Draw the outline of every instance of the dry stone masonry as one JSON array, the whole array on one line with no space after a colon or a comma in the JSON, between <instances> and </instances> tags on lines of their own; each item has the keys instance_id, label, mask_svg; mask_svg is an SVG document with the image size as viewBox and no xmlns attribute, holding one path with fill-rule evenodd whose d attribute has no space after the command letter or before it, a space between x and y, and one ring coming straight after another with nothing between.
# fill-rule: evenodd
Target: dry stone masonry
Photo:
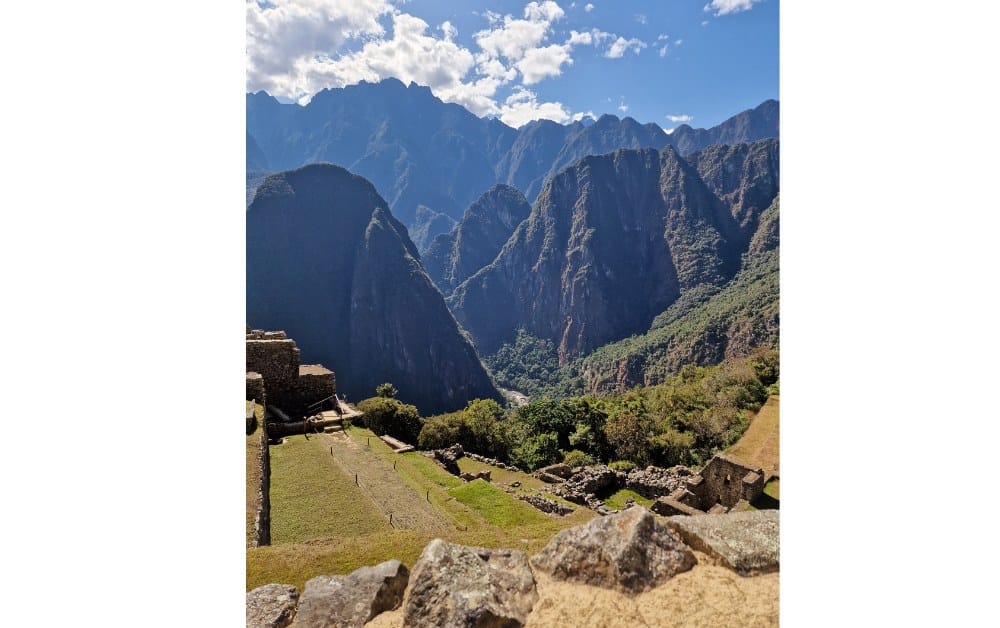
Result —
<instances>
[{"instance_id":1,"label":"dry stone masonry","mask_svg":"<svg viewBox=\"0 0 1000 628\"><path fill-rule=\"evenodd\" d=\"M665 496L658 496L653 506L653 511L666 516L675 515L691 515L707 513L723 513L742 509L761 495L764 487L764 471L760 468L747 465L731 457L718 453L705 466L700 473L686 478L684 484L677 487Z\"/></svg>"},{"instance_id":2,"label":"dry stone masonry","mask_svg":"<svg viewBox=\"0 0 1000 628\"><path fill-rule=\"evenodd\" d=\"M300 417L305 415L311 405L333 396L336 391L335 374L321 365L300 365L300 351L295 342L282 331L247 330L246 337L247 399L256 399L263 402L266 394L268 404L281 409L290 416Z\"/></svg>"}]
</instances>

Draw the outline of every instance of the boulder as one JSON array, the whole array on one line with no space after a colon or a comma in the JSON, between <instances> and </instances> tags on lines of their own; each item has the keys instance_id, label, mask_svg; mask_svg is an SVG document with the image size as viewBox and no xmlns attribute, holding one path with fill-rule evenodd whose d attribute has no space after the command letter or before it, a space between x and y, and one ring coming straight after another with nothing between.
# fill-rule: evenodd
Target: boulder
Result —
<instances>
[{"instance_id":1,"label":"boulder","mask_svg":"<svg viewBox=\"0 0 1000 628\"><path fill-rule=\"evenodd\" d=\"M714 515L707 514L684 516L671 516L665 523L673 530L690 546L711 556L727 567L744 575L750 575L779 571L779 555L780 543L778 510L762 510Z\"/></svg>"},{"instance_id":2,"label":"boulder","mask_svg":"<svg viewBox=\"0 0 1000 628\"><path fill-rule=\"evenodd\" d=\"M538 469L535 473L536 477L540 477L543 474L550 474L560 478L561 479L568 479L572 474L571 468L567 465L562 463L555 464Z\"/></svg>"},{"instance_id":3,"label":"boulder","mask_svg":"<svg viewBox=\"0 0 1000 628\"><path fill-rule=\"evenodd\" d=\"M585 524L559 532L541 552L532 558L532 564L555 579L576 582L619 590L629 595L634 595L655 587L677 574L690 570L696 563L695 556L679 537L658 521L654 515L643 507L632 507L620 513L593 519Z\"/></svg>"},{"instance_id":4,"label":"boulder","mask_svg":"<svg viewBox=\"0 0 1000 628\"><path fill-rule=\"evenodd\" d=\"M297 602L299 597L299 593L295 586L283 584L269 584L254 589L246 594L246 628L284 628L290 624L295 616Z\"/></svg>"},{"instance_id":5,"label":"boulder","mask_svg":"<svg viewBox=\"0 0 1000 628\"><path fill-rule=\"evenodd\" d=\"M458 464L458 460L464 455L463 447L457 443L445 449L439 449L432 452L433 457L444 466L447 471L457 476L461 474Z\"/></svg>"},{"instance_id":6,"label":"boulder","mask_svg":"<svg viewBox=\"0 0 1000 628\"><path fill-rule=\"evenodd\" d=\"M389 560L373 567L363 567L346 576L317 576L306 583L299 606L295 628L326 628L330 626L341 628L360 628L378 614L399 607L402 602L409 575L407 568L397 560Z\"/></svg>"},{"instance_id":7,"label":"boulder","mask_svg":"<svg viewBox=\"0 0 1000 628\"><path fill-rule=\"evenodd\" d=\"M553 474L541 472L537 472L533 475L544 482L552 484L561 483L564 481L564 478Z\"/></svg>"},{"instance_id":8,"label":"boulder","mask_svg":"<svg viewBox=\"0 0 1000 628\"><path fill-rule=\"evenodd\" d=\"M459 545L436 539L426 546L413 569L410 589L404 609L404 625L408 627L452 627L513 628L523 626L538 597L527 557L523 552L509 549L491 549Z\"/></svg>"}]
</instances>

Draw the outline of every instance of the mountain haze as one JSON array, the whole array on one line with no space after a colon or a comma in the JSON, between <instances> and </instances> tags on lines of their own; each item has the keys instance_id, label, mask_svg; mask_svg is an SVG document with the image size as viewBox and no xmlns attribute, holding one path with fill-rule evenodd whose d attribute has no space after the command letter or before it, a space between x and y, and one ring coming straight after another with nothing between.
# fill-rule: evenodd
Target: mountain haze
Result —
<instances>
[{"instance_id":1,"label":"mountain haze","mask_svg":"<svg viewBox=\"0 0 1000 628\"><path fill-rule=\"evenodd\" d=\"M472 398L500 398L472 347L419 262L419 256L403 225L392 216L387 204L368 181L335 165L316 164L266 177L247 210L247 321L254 327L285 330L299 343L303 362L320 362L336 372L338 389L357 399L373 395L376 385L389 380L398 388L400 398L428 413L458 409Z\"/></svg>"}]
</instances>

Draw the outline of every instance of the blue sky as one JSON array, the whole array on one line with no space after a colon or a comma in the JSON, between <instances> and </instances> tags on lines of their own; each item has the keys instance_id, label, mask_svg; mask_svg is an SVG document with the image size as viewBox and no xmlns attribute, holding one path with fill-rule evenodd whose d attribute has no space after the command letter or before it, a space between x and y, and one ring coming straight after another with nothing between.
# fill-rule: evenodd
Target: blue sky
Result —
<instances>
[{"instance_id":1,"label":"blue sky","mask_svg":"<svg viewBox=\"0 0 1000 628\"><path fill-rule=\"evenodd\" d=\"M540 117L565 122L590 114L614 113L670 129L684 123L707 128L766 99L779 97L778 0L627 0L582 2L509 0L448 2L431 0L247 0L247 90L264 90L286 102L305 102L320 89L392 77L429 86L440 99L464 105L478 115L496 116L515 127Z\"/></svg>"}]
</instances>

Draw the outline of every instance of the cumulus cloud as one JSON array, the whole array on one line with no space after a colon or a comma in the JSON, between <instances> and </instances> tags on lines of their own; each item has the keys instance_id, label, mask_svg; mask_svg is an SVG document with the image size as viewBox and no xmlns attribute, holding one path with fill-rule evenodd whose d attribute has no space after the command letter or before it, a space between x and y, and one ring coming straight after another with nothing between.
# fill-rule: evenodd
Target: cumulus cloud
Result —
<instances>
[{"instance_id":1,"label":"cumulus cloud","mask_svg":"<svg viewBox=\"0 0 1000 628\"><path fill-rule=\"evenodd\" d=\"M473 34L471 49L457 42L458 30L450 20L432 28L426 21L395 8L390 0L246 0L247 22L247 91L261 90L305 104L322 88L342 87L363 81L376 82L389 77L430 87L433 93L444 101L458 103L479 116L493 115L516 127L534 119L544 118L562 123L589 116L591 112L574 114L559 102L540 102L529 86L559 75L573 63L572 52L576 46L602 46L617 36L595 28L584 32L572 31L563 43L550 42L555 24L566 16L562 8L552 0L526 2L520 17L487 11L481 14L487 27ZM630 39L621 45L625 51L634 45ZM505 100L499 90L514 89Z\"/></svg>"},{"instance_id":2,"label":"cumulus cloud","mask_svg":"<svg viewBox=\"0 0 1000 628\"><path fill-rule=\"evenodd\" d=\"M546 119L561 123L565 123L573 118L572 114L559 102L550 102L538 103L536 94L532 91L524 88L515 88L514 92L506 99L504 104L500 109L500 120L508 125L516 128L535 120Z\"/></svg>"},{"instance_id":3,"label":"cumulus cloud","mask_svg":"<svg viewBox=\"0 0 1000 628\"><path fill-rule=\"evenodd\" d=\"M605 57L614 59L623 57L628 50L632 50L635 54L639 54L640 50L646 48L647 44L636 38L632 38L627 40L622 37L618 37L604 54Z\"/></svg>"},{"instance_id":4,"label":"cumulus cloud","mask_svg":"<svg viewBox=\"0 0 1000 628\"><path fill-rule=\"evenodd\" d=\"M350 39L366 36L382 35L385 31L378 18L394 10L386 0L272 0L264 4L249 0L247 4L247 66L248 81L252 90L264 89L272 93L286 94L294 80L284 80L289 68L320 51L334 51Z\"/></svg>"},{"instance_id":5,"label":"cumulus cloud","mask_svg":"<svg viewBox=\"0 0 1000 628\"><path fill-rule=\"evenodd\" d=\"M593 4L591 3L587 3L584 7L585 12L590 12L595 8Z\"/></svg>"},{"instance_id":6,"label":"cumulus cloud","mask_svg":"<svg viewBox=\"0 0 1000 628\"><path fill-rule=\"evenodd\" d=\"M708 4L704 6L704 11L709 12L713 12L716 17L749 10L755 5L764 0L713 0Z\"/></svg>"},{"instance_id":7,"label":"cumulus cloud","mask_svg":"<svg viewBox=\"0 0 1000 628\"><path fill-rule=\"evenodd\" d=\"M666 115L665 118L671 122L676 123L687 123L693 121L693 116L685 114L679 115Z\"/></svg>"}]
</instances>

